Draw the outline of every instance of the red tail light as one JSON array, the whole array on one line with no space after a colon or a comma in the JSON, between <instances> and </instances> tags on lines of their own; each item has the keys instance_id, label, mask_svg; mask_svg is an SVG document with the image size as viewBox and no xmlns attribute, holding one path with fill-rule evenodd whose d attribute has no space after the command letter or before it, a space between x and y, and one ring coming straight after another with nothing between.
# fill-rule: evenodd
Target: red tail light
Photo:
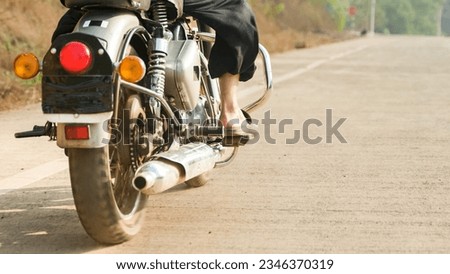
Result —
<instances>
[{"instance_id":1,"label":"red tail light","mask_svg":"<svg viewBox=\"0 0 450 274\"><path fill-rule=\"evenodd\" d=\"M60 53L60 62L62 66L67 72L75 74L80 74L86 71L91 66L93 57L89 48L84 44L80 42L70 42L63 47Z\"/></svg>"},{"instance_id":2,"label":"red tail light","mask_svg":"<svg viewBox=\"0 0 450 274\"><path fill-rule=\"evenodd\" d=\"M65 136L67 140L89 140L90 136L89 130L89 126L87 125L66 125L65 128Z\"/></svg>"}]
</instances>

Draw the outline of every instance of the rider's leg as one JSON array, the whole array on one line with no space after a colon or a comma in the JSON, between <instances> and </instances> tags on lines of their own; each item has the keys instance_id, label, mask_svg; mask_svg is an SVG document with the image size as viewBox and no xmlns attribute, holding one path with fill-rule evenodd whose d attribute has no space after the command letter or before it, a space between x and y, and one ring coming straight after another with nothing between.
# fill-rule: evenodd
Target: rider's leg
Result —
<instances>
[{"instance_id":1,"label":"rider's leg","mask_svg":"<svg viewBox=\"0 0 450 274\"><path fill-rule=\"evenodd\" d=\"M222 96L222 113L220 119L223 125L227 126L230 121L234 123L242 123L245 119L241 111L237 102L237 90L239 81L246 81L252 78L256 68L254 62L259 50L258 34L254 15L250 7L245 0L184 0L184 11L188 14L193 16L213 28L216 32L216 40L211 52L209 66L210 72L213 78L219 77Z\"/></svg>"},{"instance_id":2,"label":"rider's leg","mask_svg":"<svg viewBox=\"0 0 450 274\"><path fill-rule=\"evenodd\" d=\"M240 109L237 98L237 93L239 81L239 75L237 74L234 75L229 73L226 73L219 77L219 79L221 94L222 109L221 112L220 121L223 126L230 126L233 124L241 124L246 120Z\"/></svg>"}]
</instances>

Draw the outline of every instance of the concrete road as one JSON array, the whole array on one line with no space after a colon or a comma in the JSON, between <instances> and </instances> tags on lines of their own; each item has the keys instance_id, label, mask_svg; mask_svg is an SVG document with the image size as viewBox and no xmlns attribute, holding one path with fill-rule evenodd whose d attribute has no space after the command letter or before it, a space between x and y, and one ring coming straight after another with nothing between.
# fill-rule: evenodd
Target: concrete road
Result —
<instances>
[{"instance_id":1,"label":"concrete road","mask_svg":"<svg viewBox=\"0 0 450 274\"><path fill-rule=\"evenodd\" d=\"M183 185L161 195L150 197L144 229L135 239L122 245L107 247L98 245L87 236L79 223L72 201L65 155L55 144L44 139L16 140L12 138L14 132L27 129L43 121L38 105L0 114L0 154L0 253L450 253L450 39L427 37L396 37L392 36L356 40L272 56L277 91L267 108L254 113L254 118L259 120L260 139L256 144L243 148L233 164L210 173L210 182L202 188L192 189Z\"/></svg>"}]
</instances>

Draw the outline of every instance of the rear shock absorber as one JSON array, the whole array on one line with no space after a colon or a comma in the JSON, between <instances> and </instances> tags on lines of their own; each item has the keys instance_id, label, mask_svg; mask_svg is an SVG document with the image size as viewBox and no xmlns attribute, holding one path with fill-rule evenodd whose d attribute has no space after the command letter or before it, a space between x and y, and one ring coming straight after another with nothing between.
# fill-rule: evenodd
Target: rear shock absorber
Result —
<instances>
[{"instance_id":1,"label":"rear shock absorber","mask_svg":"<svg viewBox=\"0 0 450 274\"><path fill-rule=\"evenodd\" d=\"M168 16L166 4L166 1L162 0L156 0L153 4L152 2L153 14L152 12L154 21L158 22L159 23L165 28L169 27L168 26Z\"/></svg>"},{"instance_id":2,"label":"rear shock absorber","mask_svg":"<svg viewBox=\"0 0 450 274\"><path fill-rule=\"evenodd\" d=\"M161 25L155 29L153 36L154 37L151 51L149 55L149 71L148 71L150 82L150 89L162 94L164 93L165 85L165 71L166 59L168 51L168 47L169 43L173 36L168 27L168 16L166 4L166 1L162 0L156 0L153 6L153 19Z\"/></svg>"},{"instance_id":3,"label":"rear shock absorber","mask_svg":"<svg viewBox=\"0 0 450 274\"><path fill-rule=\"evenodd\" d=\"M153 49L150 55L149 62L149 69L148 73L150 77L150 89L154 90L160 94L164 94L165 84L165 71L166 59L167 53L162 51Z\"/></svg>"}]
</instances>

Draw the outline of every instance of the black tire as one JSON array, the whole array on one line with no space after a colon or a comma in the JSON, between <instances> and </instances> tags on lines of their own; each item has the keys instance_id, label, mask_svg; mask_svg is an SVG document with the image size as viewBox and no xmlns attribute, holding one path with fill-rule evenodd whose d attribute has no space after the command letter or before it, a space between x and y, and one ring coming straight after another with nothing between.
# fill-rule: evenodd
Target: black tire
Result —
<instances>
[{"instance_id":1,"label":"black tire","mask_svg":"<svg viewBox=\"0 0 450 274\"><path fill-rule=\"evenodd\" d=\"M73 195L78 215L81 222L87 233L96 241L103 244L118 244L128 240L139 232L141 225L142 210L145 205L147 197L132 188L128 178L132 178L134 174L131 168L123 173L121 178L112 179L108 146L103 148L91 149L68 149L70 173Z\"/></svg>"},{"instance_id":2,"label":"black tire","mask_svg":"<svg viewBox=\"0 0 450 274\"><path fill-rule=\"evenodd\" d=\"M147 197L134 189L131 182L140 159L138 155L131 157L131 149L134 145L134 141L138 136L133 135L138 127L137 119L145 120L145 115L141 110L141 102L139 97L131 94L123 105L123 109L128 111L121 111L119 118L123 123L123 128L120 129L123 140L113 139L111 143L103 148L77 149L68 149L69 165L73 195L79 218L87 233L96 241L103 244L116 244L124 242L130 239L139 232L143 216L142 209L144 208ZM124 133L129 130L129 134Z\"/></svg>"}]
</instances>

